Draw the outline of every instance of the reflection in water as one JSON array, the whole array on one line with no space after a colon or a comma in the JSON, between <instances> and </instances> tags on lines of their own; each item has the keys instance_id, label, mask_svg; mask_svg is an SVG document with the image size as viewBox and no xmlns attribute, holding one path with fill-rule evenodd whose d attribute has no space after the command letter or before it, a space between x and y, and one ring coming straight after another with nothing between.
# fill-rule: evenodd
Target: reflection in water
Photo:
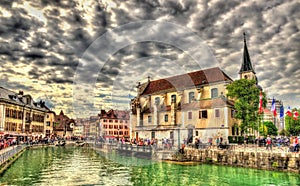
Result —
<instances>
[{"instance_id":1,"label":"reflection in water","mask_svg":"<svg viewBox=\"0 0 300 186\"><path fill-rule=\"evenodd\" d=\"M49 147L37 149L28 150L1 176L0 183L4 185L73 185L167 185L260 185L300 185L300 177L296 174L277 172L218 166L206 165L202 164L185 166L174 164L158 162L130 157L120 156L113 153L99 153L89 148L67 147Z\"/></svg>"}]
</instances>

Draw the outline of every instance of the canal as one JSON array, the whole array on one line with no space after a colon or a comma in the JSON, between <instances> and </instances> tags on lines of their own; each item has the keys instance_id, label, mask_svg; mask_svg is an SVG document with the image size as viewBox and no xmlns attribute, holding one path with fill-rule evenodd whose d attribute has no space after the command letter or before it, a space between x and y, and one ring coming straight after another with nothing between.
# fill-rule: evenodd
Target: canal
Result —
<instances>
[{"instance_id":1,"label":"canal","mask_svg":"<svg viewBox=\"0 0 300 186\"><path fill-rule=\"evenodd\" d=\"M279 185L283 186L300 185L300 177L298 174L268 171L240 168L210 165L201 164L185 165L181 165L172 163L154 162L149 160L130 157L120 156L114 153L104 153L95 151L91 148L67 147L47 147L43 148L32 149L25 151L19 159L11 165L12 166L0 176L0 185L56 185L64 186L83 185L141 185L199 185L229 185Z\"/></svg>"}]
</instances>

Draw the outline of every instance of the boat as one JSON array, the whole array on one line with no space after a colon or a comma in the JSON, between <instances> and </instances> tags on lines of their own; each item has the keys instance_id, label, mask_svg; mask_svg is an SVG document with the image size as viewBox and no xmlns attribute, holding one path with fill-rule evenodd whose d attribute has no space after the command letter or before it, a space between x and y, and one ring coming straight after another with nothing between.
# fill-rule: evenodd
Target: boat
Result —
<instances>
[{"instance_id":1,"label":"boat","mask_svg":"<svg viewBox=\"0 0 300 186\"><path fill-rule=\"evenodd\" d=\"M58 141L58 144L57 142L56 146L65 146L66 142L64 140L62 141Z\"/></svg>"}]
</instances>

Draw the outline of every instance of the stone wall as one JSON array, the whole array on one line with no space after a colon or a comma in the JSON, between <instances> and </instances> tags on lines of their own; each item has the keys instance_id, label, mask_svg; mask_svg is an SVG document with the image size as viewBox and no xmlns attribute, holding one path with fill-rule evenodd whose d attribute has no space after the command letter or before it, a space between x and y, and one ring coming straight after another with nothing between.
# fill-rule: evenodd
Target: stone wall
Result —
<instances>
[{"instance_id":1,"label":"stone wall","mask_svg":"<svg viewBox=\"0 0 300 186\"><path fill-rule=\"evenodd\" d=\"M189 161L193 161L207 163L232 166L243 167L258 169L272 170L285 171L291 172L300 173L300 161L299 154L289 152L289 153L262 152L247 152L226 150L210 149L199 149L185 148L185 159ZM172 159L174 160L181 161L176 157Z\"/></svg>"}]
</instances>

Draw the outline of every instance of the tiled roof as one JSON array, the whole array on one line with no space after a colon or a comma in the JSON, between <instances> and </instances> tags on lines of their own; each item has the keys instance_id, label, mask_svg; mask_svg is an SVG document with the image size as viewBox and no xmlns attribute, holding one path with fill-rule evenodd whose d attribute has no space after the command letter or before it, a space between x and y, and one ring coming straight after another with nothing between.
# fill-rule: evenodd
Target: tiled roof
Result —
<instances>
[{"instance_id":1,"label":"tiled roof","mask_svg":"<svg viewBox=\"0 0 300 186\"><path fill-rule=\"evenodd\" d=\"M119 110L114 110L112 109L107 112L105 110L101 110L101 111L99 115L102 119L120 119L129 120L129 111Z\"/></svg>"},{"instance_id":2,"label":"tiled roof","mask_svg":"<svg viewBox=\"0 0 300 186\"><path fill-rule=\"evenodd\" d=\"M18 93L16 93L12 91L2 87L0 87L0 99L4 101L20 105L26 105L28 108L28 106L32 108L44 110L44 111L48 109L45 107L45 103L43 101L35 102L34 102L32 97L30 96L32 95L23 95L23 91L21 91ZM26 102L26 98L29 97L30 97L30 102L28 105Z\"/></svg>"},{"instance_id":3,"label":"tiled roof","mask_svg":"<svg viewBox=\"0 0 300 186\"><path fill-rule=\"evenodd\" d=\"M215 68L206 69L185 74L157 80L149 82L147 82L148 85L141 94L142 95L146 95L163 92L164 91L171 91L176 89L179 90L189 87L197 86L205 84L218 82L223 81L232 81L232 79L219 68L215 66Z\"/></svg>"}]
</instances>

